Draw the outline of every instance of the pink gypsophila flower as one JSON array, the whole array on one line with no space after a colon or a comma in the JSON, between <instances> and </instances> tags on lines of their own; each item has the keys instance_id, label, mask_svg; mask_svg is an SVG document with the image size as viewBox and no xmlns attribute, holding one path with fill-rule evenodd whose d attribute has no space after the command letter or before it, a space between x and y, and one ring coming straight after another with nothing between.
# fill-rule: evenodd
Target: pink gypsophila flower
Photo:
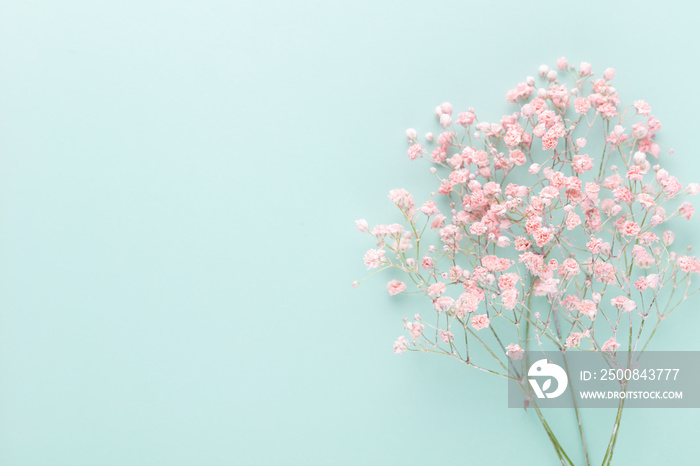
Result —
<instances>
[{"instance_id":1,"label":"pink gypsophila flower","mask_svg":"<svg viewBox=\"0 0 700 466\"><path fill-rule=\"evenodd\" d=\"M381 263L385 262L386 258L385 255L385 251L381 249L370 249L365 253L364 258L364 264L370 269L377 268Z\"/></svg>"},{"instance_id":2,"label":"pink gypsophila flower","mask_svg":"<svg viewBox=\"0 0 700 466\"><path fill-rule=\"evenodd\" d=\"M610 339L605 342L601 348L602 351L607 352L613 352L617 350L620 346L620 344L616 341L614 337L611 337Z\"/></svg>"},{"instance_id":3,"label":"pink gypsophila flower","mask_svg":"<svg viewBox=\"0 0 700 466\"><path fill-rule=\"evenodd\" d=\"M388 282L387 286L387 290L389 294L389 295L393 296L402 292L406 289L406 285L402 282L397 280L392 280Z\"/></svg>"},{"instance_id":4,"label":"pink gypsophila flower","mask_svg":"<svg viewBox=\"0 0 700 466\"><path fill-rule=\"evenodd\" d=\"M515 360L519 360L523 358L524 350L519 346L521 345L511 343L505 348L506 350L506 355L512 359Z\"/></svg>"},{"instance_id":5,"label":"pink gypsophila flower","mask_svg":"<svg viewBox=\"0 0 700 466\"><path fill-rule=\"evenodd\" d=\"M400 336L394 343L394 347L393 345L395 355L396 354L400 354L404 352L408 349L409 345L408 341L404 336Z\"/></svg>"},{"instance_id":6,"label":"pink gypsophila flower","mask_svg":"<svg viewBox=\"0 0 700 466\"><path fill-rule=\"evenodd\" d=\"M478 315L474 315L471 319L471 324L474 329L478 331L489 327L490 321L488 317L483 314Z\"/></svg>"}]
</instances>

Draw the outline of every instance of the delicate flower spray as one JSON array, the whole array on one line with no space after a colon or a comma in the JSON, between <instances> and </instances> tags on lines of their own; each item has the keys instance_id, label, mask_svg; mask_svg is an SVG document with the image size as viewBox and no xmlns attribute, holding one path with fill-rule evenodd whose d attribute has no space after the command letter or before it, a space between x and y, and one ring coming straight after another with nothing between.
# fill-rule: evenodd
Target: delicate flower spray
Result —
<instances>
[{"instance_id":1,"label":"delicate flower spray","mask_svg":"<svg viewBox=\"0 0 700 466\"><path fill-rule=\"evenodd\" d=\"M375 272L398 268L410 285L394 278L385 285L390 296L411 293L428 297L436 314L429 319L416 314L412 320L404 319L406 334L395 341L393 352L420 351L447 355L475 368L508 378L507 362L522 359L525 350L552 348L562 351L580 350L613 353L617 350L643 352L662 320L698 289L690 289L692 274L700 272L700 260L685 250L674 251L674 233L668 229L676 216L690 220L695 210L684 198L700 193L698 184L684 185L659 164L662 150L655 138L662 124L651 114L650 104L640 99L625 107L611 82L616 71L606 68L602 78L596 78L589 63L571 66L561 57L555 70L541 65L538 79L530 77L506 93L506 101L517 106L516 113L503 116L497 124L478 120L472 107L455 115L449 102L436 107L435 114L443 131L436 136L429 132L421 143L415 129L406 130L409 159L428 158L438 189L419 207L406 189L392 189L388 197L402 213L402 223L370 225L364 220L357 221L357 229L372 236L377 246L364 254L364 264ZM562 464L574 464L557 439L534 400L530 403L547 433ZM625 399L621 400L602 464L611 464ZM575 408L586 464L591 464L579 411Z\"/></svg>"}]
</instances>

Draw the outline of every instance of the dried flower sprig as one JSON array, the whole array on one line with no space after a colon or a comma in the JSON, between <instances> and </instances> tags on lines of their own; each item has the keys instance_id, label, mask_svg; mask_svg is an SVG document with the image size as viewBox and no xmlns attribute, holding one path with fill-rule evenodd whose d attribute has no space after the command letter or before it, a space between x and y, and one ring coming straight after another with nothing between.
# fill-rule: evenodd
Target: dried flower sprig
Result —
<instances>
[{"instance_id":1,"label":"dried flower sprig","mask_svg":"<svg viewBox=\"0 0 700 466\"><path fill-rule=\"evenodd\" d=\"M436 315L429 322L418 314L404 321L408 335L397 338L393 352L418 351L445 354L478 369L508 378L507 359L518 360L531 345L554 347L564 352L574 349L612 353L621 347L631 352L643 352L663 320L697 289L691 289L691 275L700 272L700 260L686 251L674 251L674 232L667 227L676 216L690 220L695 208L683 198L700 193L700 185L693 183L686 186L658 164L662 151L655 138L662 124L652 115L650 105L642 99L625 108L611 82L616 71L606 68L602 78L595 78L590 64L583 62L576 68L560 57L555 70L541 65L538 79L530 77L506 93L506 101L517 106L517 113L503 116L497 124L478 120L472 107L455 116L450 102L435 107L435 114L443 131L436 136L428 132L421 143L414 128L406 131L409 159L428 158L439 188L419 207L406 189L392 189L388 197L402 212L402 223L371 225L358 219L357 229L372 236L377 246L364 254L364 265L373 270L399 269L416 290L410 292L405 282L394 279L387 283L388 294L415 293L429 298ZM572 464L535 403L534 407L563 465ZM610 464L624 402L620 403L604 464ZM482 347L492 364L474 360L473 344ZM576 409L586 462L590 463L580 416Z\"/></svg>"}]
</instances>

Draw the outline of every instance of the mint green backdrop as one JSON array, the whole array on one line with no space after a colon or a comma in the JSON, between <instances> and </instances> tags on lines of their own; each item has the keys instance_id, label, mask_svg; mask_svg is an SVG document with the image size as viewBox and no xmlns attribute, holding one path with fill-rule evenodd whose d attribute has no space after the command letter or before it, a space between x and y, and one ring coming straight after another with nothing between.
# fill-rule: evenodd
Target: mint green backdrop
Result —
<instances>
[{"instance_id":1,"label":"mint green backdrop","mask_svg":"<svg viewBox=\"0 0 700 466\"><path fill-rule=\"evenodd\" d=\"M487 121L513 110L504 103L504 92L560 55L591 62L598 73L611 65L619 71L614 81L626 102L647 98L664 127L660 137L678 151L666 162L684 182L700 180L697 149L698 71L697 7L694 2L429 2L77 1L4 0L0 6L0 464L8 466L157 465L531 465L554 464L554 454L533 414L506 408L506 383L444 359L415 354L392 355L391 343L402 331L401 317L421 310L422 301L389 300L381 278L353 291L349 283L365 275L361 256L372 243L353 229L356 218L387 222L396 213L385 197L391 188L404 187L423 195L434 187L424 165L408 163L403 132L408 127L436 130L432 107L448 99L458 110L472 105ZM698 410L629 410L625 414L615 460L621 465L694 463L697 458ZM653 349L698 351L699 303L693 300L667 322ZM584 412L594 456L600 458L612 424L610 411ZM567 444L576 444L576 432L571 412L549 412ZM677 240L699 245L689 232Z\"/></svg>"}]
</instances>

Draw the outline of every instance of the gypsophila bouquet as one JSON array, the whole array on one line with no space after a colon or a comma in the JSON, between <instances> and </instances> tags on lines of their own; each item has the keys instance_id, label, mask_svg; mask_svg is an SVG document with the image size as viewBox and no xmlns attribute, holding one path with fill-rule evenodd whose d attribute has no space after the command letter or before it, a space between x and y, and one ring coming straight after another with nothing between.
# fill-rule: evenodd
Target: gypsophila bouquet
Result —
<instances>
[{"instance_id":1,"label":"gypsophila bouquet","mask_svg":"<svg viewBox=\"0 0 700 466\"><path fill-rule=\"evenodd\" d=\"M406 278L390 280L385 286L390 296L410 293L426 297L434 314L403 319L406 333L394 342L394 352L417 351L444 354L475 368L508 378L508 361L522 359L525 349L551 347L563 352L581 350L612 354L617 351L642 352L662 321L691 294L691 275L700 271L700 260L685 250L674 251L674 232L668 228L673 218L691 219L695 209L683 198L700 193L699 184L684 185L661 166L662 148L655 140L662 124L652 115L650 105L642 99L624 107L612 80L616 72L610 68L596 79L588 62L573 67L560 57L555 70L541 65L538 79L530 77L506 93L506 100L517 110L494 123L479 121L473 108L455 114L451 103L443 103L434 109L442 131L419 138L415 129L406 130L409 160L427 158L438 189L419 205L405 189L392 189L388 197L401 211L400 223L369 225L365 219L356 221L357 229L372 236L376 246L365 253L364 264L375 273L389 269L398 270ZM562 464L573 464L533 400L532 404ZM611 463L624 404L621 400L602 464ZM580 415L576 410L586 464L590 462Z\"/></svg>"}]
</instances>

